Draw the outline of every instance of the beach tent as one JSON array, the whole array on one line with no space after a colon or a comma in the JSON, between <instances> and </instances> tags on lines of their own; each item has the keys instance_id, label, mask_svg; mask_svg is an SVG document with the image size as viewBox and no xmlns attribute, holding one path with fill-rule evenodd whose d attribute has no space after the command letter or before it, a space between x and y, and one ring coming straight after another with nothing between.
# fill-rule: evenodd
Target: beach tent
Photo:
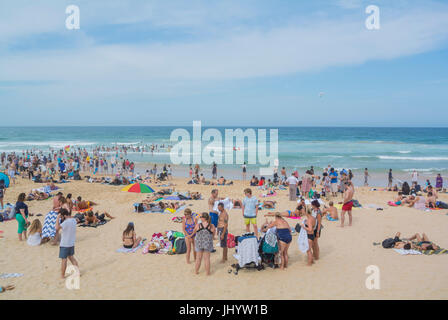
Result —
<instances>
[{"instance_id":1,"label":"beach tent","mask_svg":"<svg viewBox=\"0 0 448 320\"><path fill-rule=\"evenodd\" d=\"M0 180L3 180L6 188L8 188L10 183L10 181L9 177L5 174L0 172Z\"/></svg>"},{"instance_id":2,"label":"beach tent","mask_svg":"<svg viewBox=\"0 0 448 320\"><path fill-rule=\"evenodd\" d=\"M134 183L123 188L122 191L140 193L153 193L155 192L152 188L145 184L139 183Z\"/></svg>"}]
</instances>

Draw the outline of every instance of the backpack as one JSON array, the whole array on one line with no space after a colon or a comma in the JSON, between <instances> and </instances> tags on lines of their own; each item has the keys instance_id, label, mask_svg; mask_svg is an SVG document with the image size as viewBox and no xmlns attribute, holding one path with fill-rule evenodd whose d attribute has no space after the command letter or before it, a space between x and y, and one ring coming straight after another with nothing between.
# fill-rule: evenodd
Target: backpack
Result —
<instances>
[{"instance_id":1,"label":"backpack","mask_svg":"<svg viewBox=\"0 0 448 320\"><path fill-rule=\"evenodd\" d=\"M181 238L179 237L174 241L174 245L175 253L178 254L185 254L187 250L186 241L185 243L185 238Z\"/></svg>"},{"instance_id":2,"label":"backpack","mask_svg":"<svg viewBox=\"0 0 448 320\"><path fill-rule=\"evenodd\" d=\"M235 237L234 235L229 233L227 237L227 247L230 248L234 248L236 246Z\"/></svg>"},{"instance_id":3,"label":"backpack","mask_svg":"<svg viewBox=\"0 0 448 320\"><path fill-rule=\"evenodd\" d=\"M389 238L385 239L382 243L383 248L393 248L395 244L395 240L392 238Z\"/></svg>"},{"instance_id":4,"label":"backpack","mask_svg":"<svg viewBox=\"0 0 448 320\"><path fill-rule=\"evenodd\" d=\"M300 233L301 227L301 226L298 222L295 227L296 232L299 233Z\"/></svg>"}]
</instances>

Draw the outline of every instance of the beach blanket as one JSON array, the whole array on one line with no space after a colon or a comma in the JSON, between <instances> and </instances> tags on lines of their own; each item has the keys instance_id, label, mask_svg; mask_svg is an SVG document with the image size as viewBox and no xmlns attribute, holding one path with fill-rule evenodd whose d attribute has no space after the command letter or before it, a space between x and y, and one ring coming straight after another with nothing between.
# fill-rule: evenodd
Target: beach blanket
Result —
<instances>
[{"instance_id":1,"label":"beach blanket","mask_svg":"<svg viewBox=\"0 0 448 320\"><path fill-rule=\"evenodd\" d=\"M144 243L142 240L137 247L133 248L126 248L122 247L116 250L116 252L123 253L132 253L130 252L134 253L135 252L142 247L143 247Z\"/></svg>"},{"instance_id":2,"label":"beach blanket","mask_svg":"<svg viewBox=\"0 0 448 320\"><path fill-rule=\"evenodd\" d=\"M167 196L163 198L166 200L181 200L179 196Z\"/></svg>"},{"instance_id":3,"label":"beach blanket","mask_svg":"<svg viewBox=\"0 0 448 320\"><path fill-rule=\"evenodd\" d=\"M448 254L448 250L446 249L440 248L442 249L434 250L422 250L421 252L426 255L433 255Z\"/></svg>"},{"instance_id":4,"label":"beach blanket","mask_svg":"<svg viewBox=\"0 0 448 320\"><path fill-rule=\"evenodd\" d=\"M25 274L19 273L2 273L1 275L0 273L0 277L1 279L14 278L23 276Z\"/></svg>"},{"instance_id":5,"label":"beach blanket","mask_svg":"<svg viewBox=\"0 0 448 320\"><path fill-rule=\"evenodd\" d=\"M108 221L106 220L102 220L104 221L99 221L99 222L95 224L91 224L83 223L78 225L78 227L91 227L95 228L102 225L106 224Z\"/></svg>"},{"instance_id":6,"label":"beach blanket","mask_svg":"<svg viewBox=\"0 0 448 320\"><path fill-rule=\"evenodd\" d=\"M264 194L260 197L269 197L276 196L277 195L275 191L273 194Z\"/></svg>"},{"instance_id":7,"label":"beach blanket","mask_svg":"<svg viewBox=\"0 0 448 320\"><path fill-rule=\"evenodd\" d=\"M42 235L41 237L42 239L47 237L52 238L56 235L56 230L55 226L58 213L54 211L50 211L45 217L43 226L42 231Z\"/></svg>"},{"instance_id":8,"label":"beach blanket","mask_svg":"<svg viewBox=\"0 0 448 320\"><path fill-rule=\"evenodd\" d=\"M394 249L394 251L402 255L421 255L422 253L420 251L411 249L410 250L400 249Z\"/></svg>"}]
</instances>

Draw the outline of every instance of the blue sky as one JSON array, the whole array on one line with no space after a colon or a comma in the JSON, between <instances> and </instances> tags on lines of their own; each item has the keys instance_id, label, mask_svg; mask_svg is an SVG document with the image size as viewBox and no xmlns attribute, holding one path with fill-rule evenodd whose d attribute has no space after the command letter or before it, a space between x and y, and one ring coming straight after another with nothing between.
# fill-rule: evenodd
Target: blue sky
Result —
<instances>
[{"instance_id":1,"label":"blue sky","mask_svg":"<svg viewBox=\"0 0 448 320\"><path fill-rule=\"evenodd\" d=\"M448 2L432 0L306 0L170 0L124 1L50 0L32 1L16 0L0 2L0 112L9 125L191 125L193 120L202 120L203 125L270 126L447 126L448 112ZM65 29L65 7L74 3L80 7L80 30ZM372 3L380 8L381 29L372 31L365 28L366 7Z\"/></svg>"}]
</instances>

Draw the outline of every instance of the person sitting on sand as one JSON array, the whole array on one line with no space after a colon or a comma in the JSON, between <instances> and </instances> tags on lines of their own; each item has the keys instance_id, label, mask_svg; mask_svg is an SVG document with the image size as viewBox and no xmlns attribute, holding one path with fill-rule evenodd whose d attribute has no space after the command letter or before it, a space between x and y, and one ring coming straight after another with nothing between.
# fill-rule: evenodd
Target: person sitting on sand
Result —
<instances>
[{"instance_id":1,"label":"person sitting on sand","mask_svg":"<svg viewBox=\"0 0 448 320\"><path fill-rule=\"evenodd\" d=\"M435 208L437 207L436 202L437 202L436 198L433 194L432 192L428 192L426 199L426 206L429 208Z\"/></svg>"},{"instance_id":2,"label":"person sitting on sand","mask_svg":"<svg viewBox=\"0 0 448 320\"><path fill-rule=\"evenodd\" d=\"M39 219L34 219L29 229L29 232L27 241L28 245L33 246L37 246L41 244L42 225Z\"/></svg>"},{"instance_id":3,"label":"person sitting on sand","mask_svg":"<svg viewBox=\"0 0 448 320\"><path fill-rule=\"evenodd\" d=\"M62 192L58 192L55 196L53 200L53 210L56 211L61 207L60 200L60 199L62 196L63 195Z\"/></svg>"},{"instance_id":4,"label":"person sitting on sand","mask_svg":"<svg viewBox=\"0 0 448 320\"><path fill-rule=\"evenodd\" d=\"M140 243L141 241L141 237L137 237L134 228L134 224L133 222L129 222L127 227L123 232L122 237L123 247L128 249L132 249L137 247Z\"/></svg>"},{"instance_id":5,"label":"person sitting on sand","mask_svg":"<svg viewBox=\"0 0 448 320\"><path fill-rule=\"evenodd\" d=\"M334 205L333 201L331 201L329 202L329 206L328 208L324 208L322 213L327 215L326 216L327 220L332 221L338 221L339 219L338 215L338 211L336 207L334 207Z\"/></svg>"},{"instance_id":6,"label":"person sitting on sand","mask_svg":"<svg viewBox=\"0 0 448 320\"><path fill-rule=\"evenodd\" d=\"M424 197L422 196L417 196L411 195L407 201L408 205L408 207L413 207L420 210L424 210L426 207L426 201Z\"/></svg>"},{"instance_id":7,"label":"person sitting on sand","mask_svg":"<svg viewBox=\"0 0 448 320\"><path fill-rule=\"evenodd\" d=\"M92 201L90 201L82 200L82 197L80 196L78 196L75 204L75 208L78 210L84 210L89 208L97 204Z\"/></svg>"}]
</instances>

